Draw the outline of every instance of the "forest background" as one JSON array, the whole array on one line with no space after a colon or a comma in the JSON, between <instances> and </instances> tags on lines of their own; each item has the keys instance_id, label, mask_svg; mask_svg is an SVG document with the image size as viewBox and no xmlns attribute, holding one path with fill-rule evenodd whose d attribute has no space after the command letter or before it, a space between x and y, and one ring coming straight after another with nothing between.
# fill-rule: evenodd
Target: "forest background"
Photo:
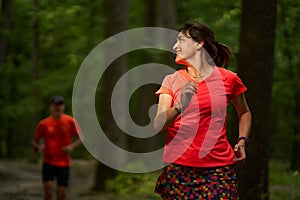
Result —
<instances>
[{"instance_id":1,"label":"forest background","mask_svg":"<svg viewBox=\"0 0 300 200\"><path fill-rule=\"evenodd\" d=\"M26 160L28 162L36 161L37 157L30 146L36 124L40 120L48 115L48 103L51 96L58 94L65 96L68 114L72 114L72 91L77 72L84 59L94 47L110 36L129 29L150 26L170 28L176 30L187 20L196 19L207 24L214 30L216 39L232 47L235 53L235 57L229 69L238 73L250 90L246 95L250 100L249 105L254 111L254 125L252 133L247 164L240 169L241 173L240 184L249 188L241 188L242 199L279 199L291 195L289 199L300 199L299 182L300 156L300 71L299 67L300 61L300 0L261 1L235 0L224 1L208 0L193 1L167 0L146 1L130 0L101 0L97 1L77 0L54 1L46 0L25 1L21 0L1 0L0 53L0 159ZM172 55L158 50L148 50L129 53L118 60L118 69L112 65L99 85L96 101L105 106L110 99L109 91L113 88L115 82L122 74L138 65L149 62L163 63L178 69L172 62ZM134 121L141 125L149 123L148 108L157 102L157 98L153 95L159 85L149 85L138 89L131 99L130 112ZM99 164L96 168L95 180L93 190L99 190L103 192L116 191L122 194L130 188L126 181L130 175L117 172ZM105 108L99 108L98 119L107 130L112 130L113 134L120 134L113 127L114 123L107 123L111 118ZM83 146L74 152L73 157L90 160L94 159ZM237 133L235 114L231 107L228 125L229 133ZM145 146L128 137L125 145L135 151L139 151ZM163 145L163 137L157 137L151 141L155 147ZM260 57L255 57L256 52L262 51L268 52ZM155 181L151 175L147 174L139 181L145 181L145 177ZM120 183L118 187L110 182L115 179ZM260 37L267 33L276 37ZM260 45L253 48L246 43ZM236 135L229 135L233 143ZM102 176L106 169L109 176ZM264 46L260 44L274 44ZM136 188L130 192L137 192Z\"/></svg>"}]
</instances>

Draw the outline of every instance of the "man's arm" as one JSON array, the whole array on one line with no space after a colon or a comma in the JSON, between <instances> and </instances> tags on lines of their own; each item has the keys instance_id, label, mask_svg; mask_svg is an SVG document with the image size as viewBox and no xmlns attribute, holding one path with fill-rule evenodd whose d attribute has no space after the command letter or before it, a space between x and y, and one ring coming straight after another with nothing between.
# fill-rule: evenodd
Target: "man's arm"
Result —
<instances>
[{"instance_id":1,"label":"man's arm","mask_svg":"<svg viewBox=\"0 0 300 200\"><path fill-rule=\"evenodd\" d=\"M40 139L39 139L35 137L32 141L31 143L33 147L36 152L43 153L44 151L44 144L40 144Z\"/></svg>"},{"instance_id":2,"label":"man's arm","mask_svg":"<svg viewBox=\"0 0 300 200\"><path fill-rule=\"evenodd\" d=\"M32 139L31 143L33 147L36 152L43 153L44 151L44 144L41 144L40 141L43 136L43 131L44 133L43 129L44 129L42 124L40 123L39 123L36 128L36 130L34 134L34 138Z\"/></svg>"},{"instance_id":3,"label":"man's arm","mask_svg":"<svg viewBox=\"0 0 300 200\"><path fill-rule=\"evenodd\" d=\"M82 142L80 138L78 137L74 142L69 145L68 145L64 147L63 146L63 151L66 153L70 153L75 149L82 144Z\"/></svg>"}]
</instances>

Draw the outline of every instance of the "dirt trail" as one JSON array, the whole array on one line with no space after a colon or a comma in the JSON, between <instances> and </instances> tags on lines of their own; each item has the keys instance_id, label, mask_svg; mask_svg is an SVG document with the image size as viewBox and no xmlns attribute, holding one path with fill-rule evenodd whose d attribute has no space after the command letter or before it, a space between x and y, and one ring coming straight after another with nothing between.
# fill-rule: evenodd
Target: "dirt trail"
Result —
<instances>
[{"instance_id":1,"label":"dirt trail","mask_svg":"<svg viewBox=\"0 0 300 200\"><path fill-rule=\"evenodd\" d=\"M6 161L0 160L0 200L42 200L43 192L41 180L41 164L36 164L28 163L20 161ZM72 164L71 173L70 185L68 195L68 200L107 200L112 199L107 196L101 195L86 195L92 185L94 172L95 166L94 168L95 163L93 161L79 160L73 160Z\"/></svg>"}]
</instances>

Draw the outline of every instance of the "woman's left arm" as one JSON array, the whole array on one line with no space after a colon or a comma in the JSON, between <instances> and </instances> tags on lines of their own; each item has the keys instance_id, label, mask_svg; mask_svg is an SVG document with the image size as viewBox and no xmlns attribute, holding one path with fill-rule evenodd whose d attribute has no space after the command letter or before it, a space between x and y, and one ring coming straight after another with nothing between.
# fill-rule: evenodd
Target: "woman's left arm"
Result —
<instances>
[{"instance_id":1,"label":"woman's left arm","mask_svg":"<svg viewBox=\"0 0 300 200\"><path fill-rule=\"evenodd\" d=\"M244 93L232 100L232 102L237 112L239 121L239 138L247 138L249 137L251 125L251 113L246 100ZM237 154L237 157L233 160L238 163L243 163L246 159L246 155L245 150L246 140L244 139L240 139L236 145L235 146L234 150Z\"/></svg>"}]
</instances>

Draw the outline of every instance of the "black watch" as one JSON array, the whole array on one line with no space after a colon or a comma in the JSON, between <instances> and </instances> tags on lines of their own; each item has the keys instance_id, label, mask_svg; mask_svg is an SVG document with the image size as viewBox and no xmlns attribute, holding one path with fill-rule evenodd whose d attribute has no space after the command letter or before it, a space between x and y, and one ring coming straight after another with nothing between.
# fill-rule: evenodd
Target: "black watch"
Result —
<instances>
[{"instance_id":1,"label":"black watch","mask_svg":"<svg viewBox=\"0 0 300 200\"><path fill-rule=\"evenodd\" d=\"M239 137L237 141L237 143L242 140L244 140L247 147L249 144L249 138L247 137Z\"/></svg>"}]
</instances>

